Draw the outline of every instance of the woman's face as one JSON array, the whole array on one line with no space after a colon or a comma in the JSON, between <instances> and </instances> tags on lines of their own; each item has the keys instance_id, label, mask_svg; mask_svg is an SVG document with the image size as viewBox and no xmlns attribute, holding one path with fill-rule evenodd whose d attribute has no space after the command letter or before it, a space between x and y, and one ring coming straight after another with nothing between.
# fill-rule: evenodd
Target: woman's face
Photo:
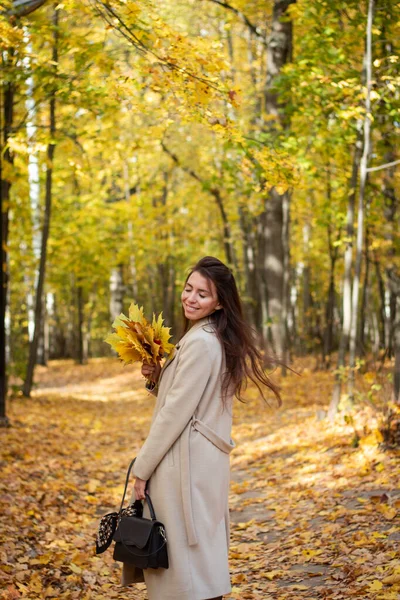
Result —
<instances>
[{"instance_id":1,"label":"woman's face","mask_svg":"<svg viewBox=\"0 0 400 600\"><path fill-rule=\"evenodd\" d=\"M222 308L219 302L215 286L213 282L200 274L199 272L195 271L190 276L181 295L181 299L186 318L192 321L198 320L209 315L215 311Z\"/></svg>"}]
</instances>

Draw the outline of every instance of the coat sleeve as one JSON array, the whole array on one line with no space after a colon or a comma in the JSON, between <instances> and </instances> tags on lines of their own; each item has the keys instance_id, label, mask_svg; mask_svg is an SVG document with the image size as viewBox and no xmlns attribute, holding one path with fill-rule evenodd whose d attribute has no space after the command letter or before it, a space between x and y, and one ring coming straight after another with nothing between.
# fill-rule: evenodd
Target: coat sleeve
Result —
<instances>
[{"instance_id":1,"label":"coat sleeve","mask_svg":"<svg viewBox=\"0 0 400 600\"><path fill-rule=\"evenodd\" d=\"M164 406L160 410L152 424L149 434L136 459L133 470L134 475L144 480L148 480L165 455L184 430L195 412L210 378L212 370L212 362L207 342L204 338L195 337L188 340L181 352L172 385L167 394Z\"/></svg>"}]
</instances>

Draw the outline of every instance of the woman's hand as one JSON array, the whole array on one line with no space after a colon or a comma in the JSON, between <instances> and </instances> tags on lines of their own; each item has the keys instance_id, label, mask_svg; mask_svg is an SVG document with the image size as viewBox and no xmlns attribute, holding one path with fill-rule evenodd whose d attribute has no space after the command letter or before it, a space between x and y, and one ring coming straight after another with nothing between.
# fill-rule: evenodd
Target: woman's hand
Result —
<instances>
[{"instance_id":1,"label":"woman's hand","mask_svg":"<svg viewBox=\"0 0 400 600\"><path fill-rule=\"evenodd\" d=\"M139 478L136 478L134 486L134 488L136 500L144 500L145 498L145 491L146 481Z\"/></svg>"},{"instance_id":2,"label":"woman's hand","mask_svg":"<svg viewBox=\"0 0 400 600\"><path fill-rule=\"evenodd\" d=\"M161 370L161 366L160 363L155 364L153 363L143 363L141 370L142 375L147 379L157 383L158 380L160 375Z\"/></svg>"}]
</instances>

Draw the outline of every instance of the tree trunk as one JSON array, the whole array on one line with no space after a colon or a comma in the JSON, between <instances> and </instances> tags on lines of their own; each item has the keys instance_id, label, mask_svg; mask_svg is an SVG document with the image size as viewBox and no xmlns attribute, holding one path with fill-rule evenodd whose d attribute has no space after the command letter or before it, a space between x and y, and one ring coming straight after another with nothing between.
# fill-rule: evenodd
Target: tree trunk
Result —
<instances>
[{"instance_id":1,"label":"tree trunk","mask_svg":"<svg viewBox=\"0 0 400 600\"><path fill-rule=\"evenodd\" d=\"M325 313L325 318L326 326L324 340L324 362L325 368L330 369L331 356L333 348L333 327L335 303L335 269L336 259L331 256L330 265L329 285L328 292L328 298Z\"/></svg>"},{"instance_id":2,"label":"tree trunk","mask_svg":"<svg viewBox=\"0 0 400 600\"><path fill-rule=\"evenodd\" d=\"M233 241L231 233L231 229L225 208L219 188L213 188L211 192L215 199L217 206L218 206L223 224L223 233L224 237L223 239L226 259L228 264L234 268L237 272L237 264Z\"/></svg>"},{"instance_id":3,"label":"tree trunk","mask_svg":"<svg viewBox=\"0 0 400 600\"><path fill-rule=\"evenodd\" d=\"M397 188L396 184L397 152L398 147L397 140L397 117L391 114L386 103L383 99L379 103L380 112L376 115L384 149L383 158L383 164L387 165L383 172L382 185L382 191L384 202L384 216L387 223L383 237L388 241L388 250L384 259L387 273L391 273L396 261L398 250L399 231L398 204ZM382 305L383 321L385 328L384 343L385 353L382 358L391 358L395 356L396 312L398 318L398 300L391 281L384 282L382 277L379 285L382 285L381 295L383 299ZM390 4L378 7L381 11L382 7L387 10L385 17L381 17L379 41L376 45L377 58L382 57L386 63L390 62L392 56L396 50L395 43L391 42L390 19L392 6Z\"/></svg>"},{"instance_id":4,"label":"tree trunk","mask_svg":"<svg viewBox=\"0 0 400 600\"><path fill-rule=\"evenodd\" d=\"M393 342L395 359L393 377L393 396L394 402L400 405L400 277L395 271L394 267L387 270L387 274L390 290L396 298L396 307L394 321Z\"/></svg>"},{"instance_id":5,"label":"tree trunk","mask_svg":"<svg viewBox=\"0 0 400 600\"><path fill-rule=\"evenodd\" d=\"M32 231L32 253L35 258L35 270L32 278L28 272L24 274L28 290L27 298L29 342L32 342L35 325L35 304L34 291L37 287L38 275L38 267L40 262L41 230L40 182L39 155L36 147L37 133L37 110L34 95L34 78L31 74L26 81L26 97L25 104L27 113L29 116L26 123L26 129L28 152L28 172L29 198L31 211ZM32 72L32 44L29 38L26 49L27 55L24 61L26 68ZM43 342L43 336L41 333L39 341L39 350L38 352L40 364L43 349L41 346Z\"/></svg>"},{"instance_id":6,"label":"tree trunk","mask_svg":"<svg viewBox=\"0 0 400 600\"><path fill-rule=\"evenodd\" d=\"M297 0L274 0L273 11L270 33L267 44L268 48L267 53L267 75L264 96L266 112L276 117L276 123L280 123L284 127L288 125L283 111L283 107L279 102L279 98L278 94L274 88L276 80L279 76L284 65L292 60L292 23L288 16L288 8Z\"/></svg>"},{"instance_id":7,"label":"tree trunk","mask_svg":"<svg viewBox=\"0 0 400 600\"><path fill-rule=\"evenodd\" d=\"M345 357L348 346L350 332L351 318L351 282L354 228L354 220L355 202L359 163L361 155L360 130L360 122L358 125L358 133L354 151L351 177L349 183L349 192L346 222L346 245L344 257L342 326L339 345L337 369L335 376L333 392L328 412L328 418L333 421L337 412L340 400L343 375L343 371L345 364Z\"/></svg>"},{"instance_id":8,"label":"tree trunk","mask_svg":"<svg viewBox=\"0 0 400 600\"><path fill-rule=\"evenodd\" d=\"M50 128L50 140L47 149L47 161L44 217L41 246L41 250L35 307L35 326L33 338L30 345L29 358L26 377L23 388L23 394L29 398L33 383L34 368L36 362L38 345L42 315L42 299L44 288L47 253L47 244L49 235L50 227L52 196L52 185L53 163L55 148L56 120L56 96L54 88L50 100L49 114ZM55 70L57 70L58 64L58 10L54 7L53 18L53 50L52 59Z\"/></svg>"},{"instance_id":9,"label":"tree trunk","mask_svg":"<svg viewBox=\"0 0 400 600\"><path fill-rule=\"evenodd\" d=\"M333 348L333 331L335 304L335 269L338 256L338 244L334 245L332 239L331 221L329 221L327 229L328 235L328 245L330 261L330 270L329 279L328 298L325 313L325 330L323 342L323 361L325 368L330 368L331 355ZM327 196L329 204L331 203L331 194L330 171L328 168L328 175L329 173ZM339 243L341 235L341 227L337 233L336 240Z\"/></svg>"},{"instance_id":10,"label":"tree trunk","mask_svg":"<svg viewBox=\"0 0 400 600\"><path fill-rule=\"evenodd\" d=\"M385 170L383 178L383 193L385 204L384 214L389 227L389 230L386 236L390 244L388 255L389 255L389 264L392 264L397 253L396 242L399 234L398 221L396 217L398 202L395 185L395 167L390 167ZM384 291L384 297L383 312L385 327L385 346L389 359L395 354L395 342L394 338L396 326L397 298L395 292L389 287L389 291L388 316L386 316L385 306L386 300ZM390 136L392 132L384 134L384 140L386 147L386 151L384 157L384 163L395 162L396 156ZM385 288L382 280L383 289Z\"/></svg>"},{"instance_id":11,"label":"tree trunk","mask_svg":"<svg viewBox=\"0 0 400 600\"><path fill-rule=\"evenodd\" d=\"M289 296L290 286L290 240L289 236L290 226L290 199L289 194L285 194L282 199L283 201L283 225L282 234L283 256L283 289L282 293L283 299L282 322L283 326L282 337L282 358L283 362L282 369L282 375L286 376L287 372L286 367L289 357L289 345L290 341L288 321L289 313L289 304L290 300Z\"/></svg>"},{"instance_id":12,"label":"tree trunk","mask_svg":"<svg viewBox=\"0 0 400 600\"><path fill-rule=\"evenodd\" d=\"M291 284L289 292L289 306L291 322L291 333L292 339L291 341L290 352L294 351L294 355L300 353L301 344L299 342L299 335L297 321L298 323L298 304L297 306L298 295L297 268L293 267L292 271Z\"/></svg>"},{"instance_id":13,"label":"tree trunk","mask_svg":"<svg viewBox=\"0 0 400 600\"><path fill-rule=\"evenodd\" d=\"M302 291L302 342L300 346L300 355L306 355L311 345L311 341L313 337L312 309L311 276L311 268L309 262L310 234L311 230L310 223L306 222L302 230L303 238L303 248L304 256L307 257L301 265L299 271L300 283Z\"/></svg>"},{"instance_id":14,"label":"tree trunk","mask_svg":"<svg viewBox=\"0 0 400 600\"><path fill-rule=\"evenodd\" d=\"M366 338L367 308L369 292L369 284L370 264L369 241L369 231L367 226L366 231L365 258L365 271L362 294L360 316L360 323L359 346L359 355L366 355Z\"/></svg>"},{"instance_id":15,"label":"tree trunk","mask_svg":"<svg viewBox=\"0 0 400 600\"><path fill-rule=\"evenodd\" d=\"M137 302L138 294L138 290L137 273L135 255L135 244L133 232L133 222L129 219L127 226L128 230L128 237L130 250L129 261L129 265L132 282L131 284L132 288L133 301ZM131 189L130 182L129 165L127 161L123 163L124 184L125 192L125 201L129 204L131 200ZM136 194L140 193L137 185Z\"/></svg>"},{"instance_id":16,"label":"tree trunk","mask_svg":"<svg viewBox=\"0 0 400 600\"><path fill-rule=\"evenodd\" d=\"M282 316L284 300L283 296L284 286L284 260L283 237L283 198L274 188L270 193L266 205L266 209L262 216L262 235L264 243L263 277L267 290L268 320L271 341L274 352L282 359L285 344L284 339L284 325Z\"/></svg>"},{"instance_id":17,"label":"tree trunk","mask_svg":"<svg viewBox=\"0 0 400 600\"><path fill-rule=\"evenodd\" d=\"M261 325L257 317L259 304L258 301L259 286L257 286L256 257L256 234L253 217L246 211L245 205L239 206L239 219L242 235L242 241L243 261L245 277L245 288L242 293L242 297L247 318L253 327L259 330Z\"/></svg>"},{"instance_id":18,"label":"tree trunk","mask_svg":"<svg viewBox=\"0 0 400 600\"><path fill-rule=\"evenodd\" d=\"M110 305L109 305L111 320L113 321L116 317L120 315L123 310L124 287L123 278L123 265L121 264L112 269L110 277Z\"/></svg>"},{"instance_id":19,"label":"tree trunk","mask_svg":"<svg viewBox=\"0 0 400 600\"><path fill-rule=\"evenodd\" d=\"M77 289L77 299L78 333L78 351L77 355L76 360L78 364L83 365L87 363L87 355L85 351L85 345L84 322L84 306L83 289L81 284L78 284Z\"/></svg>"},{"instance_id":20,"label":"tree trunk","mask_svg":"<svg viewBox=\"0 0 400 600\"><path fill-rule=\"evenodd\" d=\"M380 347L380 336L377 313L373 310L370 317L371 322L372 338L372 348L373 358L375 362L378 360Z\"/></svg>"},{"instance_id":21,"label":"tree trunk","mask_svg":"<svg viewBox=\"0 0 400 600\"><path fill-rule=\"evenodd\" d=\"M12 82L7 82L2 85L1 92L1 115L2 127L0 145L0 182L1 204L0 253L1 251L0 278L1 285L0 294L0 426L7 425L8 421L6 414L7 381L6 362L6 330L5 321L7 309L8 287L8 253L7 248L9 225L9 206L11 182L5 178L3 164L10 166L13 164L13 156L8 144L13 122L14 92L14 86Z\"/></svg>"},{"instance_id":22,"label":"tree trunk","mask_svg":"<svg viewBox=\"0 0 400 600\"><path fill-rule=\"evenodd\" d=\"M396 297L396 305L395 318L393 330L393 343L395 360L393 378L393 394L394 402L400 405L400 289L399 293Z\"/></svg>"},{"instance_id":23,"label":"tree trunk","mask_svg":"<svg viewBox=\"0 0 400 600\"><path fill-rule=\"evenodd\" d=\"M9 423L6 413L7 379L7 368L6 349L7 345L6 322L8 291L8 253L7 248L9 225L9 206L11 182L4 178L3 164L13 165L13 157L8 144L13 124L14 92L14 82L7 81L1 85L0 94L0 121L1 125L0 138L0 426L7 426ZM46 0L15 0L8 14L15 16L21 16L31 13ZM13 50L8 47L7 52L12 59Z\"/></svg>"},{"instance_id":24,"label":"tree trunk","mask_svg":"<svg viewBox=\"0 0 400 600\"><path fill-rule=\"evenodd\" d=\"M285 219L289 219L288 215L284 215L284 206L289 207L289 193L280 194L273 187L266 198L264 212L261 216L263 243L265 253L263 263L263 279L266 285L269 332L273 348L280 358L284 356L287 345L286 334L286 324L284 320L286 300L285 295L288 287L285 281L285 272L290 266L285 264L285 255L289 251L284 249L285 229ZM292 24L288 16L288 8L295 0L274 0L272 22L268 41L266 85L264 91L264 96L266 111L269 115L275 116L275 121L269 126L269 130L278 129L278 125L285 129L288 123L277 93L274 87L284 65L292 59Z\"/></svg>"},{"instance_id":25,"label":"tree trunk","mask_svg":"<svg viewBox=\"0 0 400 600\"><path fill-rule=\"evenodd\" d=\"M385 302L385 286L383 278L380 267L380 263L378 259L375 250L373 255L374 259L373 262L374 262L376 277L378 285L379 301L379 318L378 322L379 342L379 348L383 350L386 346L386 325Z\"/></svg>"},{"instance_id":26,"label":"tree trunk","mask_svg":"<svg viewBox=\"0 0 400 600\"><path fill-rule=\"evenodd\" d=\"M369 0L368 8L365 61L366 77L366 92L364 126L364 131L363 152L360 164L360 182L358 210L356 252L352 296L352 319L350 331L349 350L349 366L348 397L351 403L354 399L355 373L356 350L358 326L358 309L364 235L365 199L365 193L368 173L367 169L370 152L371 122L371 118L370 114L371 108L372 64L372 26L373 20L374 0Z\"/></svg>"},{"instance_id":27,"label":"tree trunk","mask_svg":"<svg viewBox=\"0 0 400 600\"><path fill-rule=\"evenodd\" d=\"M48 349L47 345L48 337L48 329L47 306L47 294L43 294L42 303L42 313L38 344L37 357L36 363L43 366L47 366L47 359Z\"/></svg>"},{"instance_id":28,"label":"tree trunk","mask_svg":"<svg viewBox=\"0 0 400 600\"><path fill-rule=\"evenodd\" d=\"M328 239L328 246L330 262L329 284L328 291L328 298L325 311L325 331L323 337L323 363L326 369L330 368L331 355L333 348L333 330L335 303L335 268L338 255L338 243L335 245L332 239L332 223L329 211L329 219L327 227ZM329 207L332 203L331 165L328 158L327 167L327 201ZM339 242L341 237L341 228L339 228L336 237L336 242Z\"/></svg>"},{"instance_id":29,"label":"tree trunk","mask_svg":"<svg viewBox=\"0 0 400 600\"><path fill-rule=\"evenodd\" d=\"M96 292L94 292L89 294L89 298L88 302L89 308L87 316L86 325L86 329L84 330L83 341L83 353L84 361L87 362L92 355L91 352L91 331L93 316L95 310L96 300Z\"/></svg>"}]
</instances>

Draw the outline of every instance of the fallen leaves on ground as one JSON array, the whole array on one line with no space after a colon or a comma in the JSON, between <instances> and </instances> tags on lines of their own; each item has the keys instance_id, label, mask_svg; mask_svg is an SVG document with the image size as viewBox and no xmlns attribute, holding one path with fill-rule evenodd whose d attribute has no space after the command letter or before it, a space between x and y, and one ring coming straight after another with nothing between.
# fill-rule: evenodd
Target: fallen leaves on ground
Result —
<instances>
[{"instance_id":1,"label":"fallen leaves on ground","mask_svg":"<svg viewBox=\"0 0 400 600\"><path fill-rule=\"evenodd\" d=\"M331 375L325 372L315 372L300 364L301 377L291 374L282 381L284 405L280 410L269 409L254 398L248 405L236 404L233 436L237 445L232 455L232 479L230 499L232 526L231 544L232 600L343 599L399 600L400 596L400 558L398 553L400 501L398 452L383 450L372 417L368 414L358 448L353 446L354 421L339 416L334 426L316 418L329 402ZM9 414L13 427L2 430L1 484L2 506L1 514L0 585L3 600L29 599L108 600L114 598L145 600L144 585L120 589L120 565L112 560L111 550L100 556L94 556L94 540L100 516L118 508L128 462L138 451L149 427L154 399L144 389L138 367L123 367L114 359L99 359L79 367L68 361L55 361L37 371L38 387L30 400L19 398L10 401Z\"/></svg>"}]
</instances>

